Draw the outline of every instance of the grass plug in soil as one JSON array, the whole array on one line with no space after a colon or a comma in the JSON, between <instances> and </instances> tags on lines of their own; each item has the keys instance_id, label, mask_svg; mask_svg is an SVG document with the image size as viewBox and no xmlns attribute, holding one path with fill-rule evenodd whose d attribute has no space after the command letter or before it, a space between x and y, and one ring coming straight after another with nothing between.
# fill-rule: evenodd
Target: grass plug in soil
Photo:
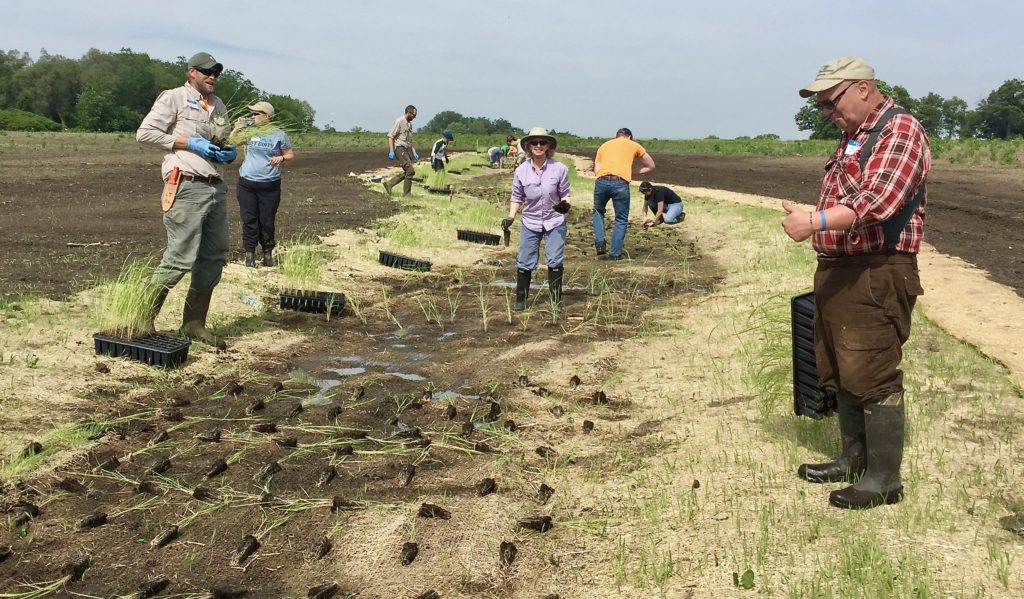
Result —
<instances>
[{"instance_id":1,"label":"grass plug in soil","mask_svg":"<svg viewBox=\"0 0 1024 599\"><path fill-rule=\"evenodd\" d=\"M320 560L332 550L333 544L328 537L324 536L321 539L314 549L313 554L315 560Z\"/></svg>"},{"instance_id":2,"label":"grass plug in soil","mask_svg":"<svg viewBox=\"0 0 1024 599\"><path fill-rule=\"evenodd\" d=\"M56 485L58 489L74 494L88 494L88 487L78 480L70 477L65 477Z\"/></svg>"},{"instance_id":3,"label":"grass plug in soil","mask_svg":"<svg viewBox=\"0 0 1024 599\"><path fill-rule=\"evenodd\" d=\"M517 549L514 543L506 541L501 541L499 551L500 562L503 567L510 567L514 561L517 555Z\"/></svg>"},{"instance_id":4,"label":"grass plug in soil","mask_svg":"<svg viewBox=\"0 0 1024 599\"><path fill-rule=\"evenodd\" d=\"M163 530L150 541L150 548L162 548L177 538L179 533L179 528L175 525L171 525Z\"/></svg>"},{"instance_id":5,"label":"grass plug in soil","mask_svg":"<svg viewBox=\"0 0 1024 599\"><path fill-rule=\"evenodd\" d=\"M516 524L516 528L522 530L531 530L542 533L546 532L552 528L553 524L551 516L538 516L519 519Z\"/></svg>"},{"instance_id":6,"label":"grass plug in soil","mask_svg":"<svg viewBox=\"0 0 1024 599\"><path fill-rule=\"evenodd\" d=\"M133 597L140 599L148 599L154 597L164 591L170 584L170 580L165 576L159 576L142 583L138 587L138 591Z\"/></svg>"},{"instance_id":7,"label":"grass plug in soil","mask_svg":"<svg viewBox=\"0 0 1024 599\"><path fill-rule=\"evenodd\" d=\"M493 493L496 489L496 482L494 478L483 478L475 487L477 495L482 497Z\"/></svg>"},{"instance_id":8,"label":"grass plug in soil","mask_svg":"<svg viewBox=\"0 0 1024 599\"><path fill-rule=\"evenodd\" d=\"M307 595L307 599L330 599L336 595L339 589L339 586L337 582L331 582L318 585L313 587L308 590Z\"/></svg>"},{"instance_id":9,"label":"grass plug in soil","mask_svg":"<svg viewBox=\"0 0 1024 599\"><path fill-rule=\"evenodd\" d=\"M228 468L228 463L222 459L218 459L213 463L207 471L204 476L207 480L215 477L226 471Z\"/></svg>"},{"instance_id":10,"label":"grass plug in soil","mask_svg":"<svg viewBox=\"0 0 1024 599\"><path fill-rule=\"evenodd\" d=\"M79 520L76 527L80 530L86 530L99 527L105 525L108 520L108 515L103 512L97 512L86 516Z\"/></svg>"},{"instance_id":11,"label":"grass plug in soil","mask_svg":"<svg viewBox=\"0 0 1024 599\"><path fill-rule=\"evenodd\" d=\"M536 498L539 503L543 505L547 503L551 496L555 493L555 489L547 485L542 483L539 487L537 493Z\"/></svg>"},{"instance_id":12,"label":"grass plug in soil","mask_svg":"<svg viewBox=\"0 0 1024 599\"><path fill-rule=\"evenodd\" d=\"M407 542L403 544L401 551L401 562L404 566L412 563L418 554L418 544L413 542Z\"/></svg>"},{"instance_id":13,"label":"grass plug in soil","mask_svg":"<svg viewBox=\"0 0 1024 599\"><path fill-rule=\"evenodd\" d=\"M234 553L232 558L233 564L240 566L252 555L260 548L260 543L253 535L246 535Z\"/></svg>"},{"instance_id":14,"label":"grass plug in soil","mask_svg":"<svg viewBox=\"0 0 1024 599\"><path fill-rule=\"evenodd\" d=\"M418 510L418 516L425 518L437 518L445 520L448 520L452 517L449 511L437 505L427 503L423 503Z\"/></svg>"}]
</instances>

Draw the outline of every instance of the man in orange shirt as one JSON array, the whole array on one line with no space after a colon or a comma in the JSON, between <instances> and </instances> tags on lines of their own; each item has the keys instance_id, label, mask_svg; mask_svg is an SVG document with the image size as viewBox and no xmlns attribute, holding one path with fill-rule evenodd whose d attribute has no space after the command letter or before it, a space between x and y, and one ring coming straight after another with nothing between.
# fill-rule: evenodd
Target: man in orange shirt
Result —
<instances>
[{"instance_id":1,"label":"man in orange shirt","mask_svg":"<svg viewBox=\"0 0 1024 599\"><path fill-rule=\"evenodd\" d=\"M651 172L655 167L654 160L639 143L633 141L633 136L629 128L622 128L617 131L615 138L606 142L600 146L596 154L594 167L596 178L594 196L593 223L594 240L598 256L606 255L605 228L605 212L610 199L615 213L609 260L621 260L627 227L630 204L630 182L633 175L641 175Z\"/></svg>"}]
</instances>

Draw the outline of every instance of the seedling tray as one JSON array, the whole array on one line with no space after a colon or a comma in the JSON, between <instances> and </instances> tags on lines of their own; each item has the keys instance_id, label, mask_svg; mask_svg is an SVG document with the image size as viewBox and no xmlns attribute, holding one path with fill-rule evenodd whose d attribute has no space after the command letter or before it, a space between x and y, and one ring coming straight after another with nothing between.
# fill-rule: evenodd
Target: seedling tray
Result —
<instances>
[{"instance_id":1,"label":"seedling tray","mask_svg":"<svg viewBox=\"0 0 1024 599\"><path fill-rule=\"evenodd\" d=\"M430 193L436 195L450 195L453 193L453 189L449 186L450 187L439 188L425 187L429 194Z\"/></svg>"},{"instance_id":2,"label":"seedling tray","mask_svg":"<svg viewBox=\"0 0 1024 599\"><path fill-rule=\"evenodd\" d=\"M295 311L311 313L328 313L332 315L339 315L343 313L346 300L344 294L339 292L283 290L279 294L280 308Z\"/></svg>"},{"instance_id":3,"label":"seedling tray","mask_svg":"<svg viewBox=\"0 0 1024 599\"><path fill-rule=\"evenodd\" d=\"M459 240L477 243L482 243L488 245L498 245L501 240L501 236L494 234L463 230L457 230L457 239Z\"/></svg>"},{"instance_id":4,"label":"seedling tray","mask_svg":"<svg viewBox=\"0 0 1024 599\"><path fill-rule=\"evenodd\" d=\"M420 271L431 271L431 264L429 261L421 260L383 251L379 251L379 262L386 266L407 270Z\"/></svg>"},{"instance_id":5,"label":"seedling tray","mask_svg":"<svg viewBox=\"0 0 1024 599\"><path fill-rule=\"evenodd\" d=\"M97 333L93 335L96 355L107 355L115 357L125 357L151 365L167 368L177 366L186 361L191 340L155 334L128 340Z\"/></svg>"},{"instance_id":6,"label":"seedling tray","mask_svg":"<svg viewBox=\"0 0 1024 599\"><path fill-rule=\"evenodd\" d=\"M814 346L813 320L815 308L813 291L791 298L793 384L794 411L796 415L819 419L825 416L816 406L821 403L818 397L818 382Z\"/></svg>"}]
</instances>

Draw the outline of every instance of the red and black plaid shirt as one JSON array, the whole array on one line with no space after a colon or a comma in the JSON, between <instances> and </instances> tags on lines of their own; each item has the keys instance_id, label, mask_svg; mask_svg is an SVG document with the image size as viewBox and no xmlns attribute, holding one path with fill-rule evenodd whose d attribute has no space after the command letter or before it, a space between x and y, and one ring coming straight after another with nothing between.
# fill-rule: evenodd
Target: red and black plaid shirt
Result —
<instances>
[{"instance_id":1,"label":"red and black plaid shirt","mask_svg":"<svg viewBox=\"0 0 1024 599\"><path fill-rule=\"evenodd\" d=\"M885 252L884 232L881 223L893 216L916 195L919 189L925 189L927 175L931 166L930 150L925 130L915 118L906 112L892 117L879 134L863 174L858 163L860 149L848 154L847 148L851 140L864 146L870 132L885 111L894 106L893 99L886 97L884 102L873 111L855 133L844 135L837 149L825 165L825 175L821 185L817 211L843 204L857 213L850 230L819 232L813 235L812 244L818 254L834 256ZM926 198L923 198L915 213L903 230L896 245L897 252L918 253L922 239Z\"/></svg>"}]
</instances>

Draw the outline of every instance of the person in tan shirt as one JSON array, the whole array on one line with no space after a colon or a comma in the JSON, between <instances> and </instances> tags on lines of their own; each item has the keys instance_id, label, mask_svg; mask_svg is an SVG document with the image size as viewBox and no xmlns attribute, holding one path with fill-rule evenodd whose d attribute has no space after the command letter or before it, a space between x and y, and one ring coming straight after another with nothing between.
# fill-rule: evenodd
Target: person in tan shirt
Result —
<instances>
[{"instance_id":1,"label":"person in tan shirt","mask_svg":"<svg viewBox=\"0 0 1024 599\"><path fill-rule=\"evenodd\" d=\"M406 196L410 194L415 173L413 162L419 160L411 135L412 131L411 121L417 117L417 110L415 106L410 105L405 108L405 113L396 119L387 135L389 144L389 159L393 160L397 158L403 171L391 179L382 183L387 195L391 196L393 187L399 183L404 181L402 194Z\"/></svg>"},{"instance_id":2,"label":"person in tan shirt","mask_svg":"<svg viewBox=\"0 0 1024 599\"><path fill-rule=\"evenodd\" d=\"M154 332L154 322L171 288L191 271L191 280L184 307L181 334L223 349L225 343L205 326L214 287L218 284L228 253L228 227L225 184L223 180L224 165L236 159L238 153L232 145L222 147L213 142L226 135L230 128L225 105L213 92L224 66L207 53L201 52L188 59L186 84L161 93L137 130L137 141L165 150L161 168L161 178L168 183L177 168L177 187L171 189L174 201L163 216L168 243L160 263L154 270L152 281L157 288L154 301L150 308L146 332Z\"/></svg>"}]
</instances>

